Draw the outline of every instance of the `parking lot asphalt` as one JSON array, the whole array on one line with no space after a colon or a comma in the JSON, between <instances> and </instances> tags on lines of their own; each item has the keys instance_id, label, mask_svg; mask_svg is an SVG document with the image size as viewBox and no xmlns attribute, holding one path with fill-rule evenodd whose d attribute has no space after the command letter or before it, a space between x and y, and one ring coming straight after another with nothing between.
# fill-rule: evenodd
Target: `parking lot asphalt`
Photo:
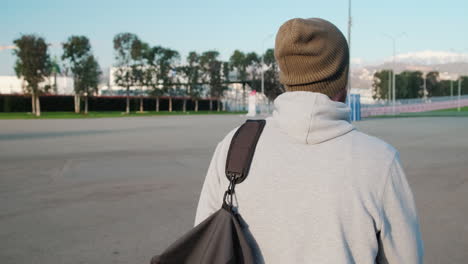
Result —
<instances>
[{"instance_id":1,"label":"parking lot asphalt","mask_svg":"<svg viewBox=\"0 0 468 264\"><path fill-rule=\"evenodd\" d=\"M161 116L155 117L58 120L0 120L0 263L148 263L150 257L159 252L192 227L199 193L215 146L227 132L244 121L246 117L237 115L202 115L198 116ZM420 218L426 254L425 263L466 263L468 253L468 117L426 117L420 118L375 119L356 122L354 126L367 133L380 137L398 149L409 181L413 190Z\"/></svg>"}]
</instances>

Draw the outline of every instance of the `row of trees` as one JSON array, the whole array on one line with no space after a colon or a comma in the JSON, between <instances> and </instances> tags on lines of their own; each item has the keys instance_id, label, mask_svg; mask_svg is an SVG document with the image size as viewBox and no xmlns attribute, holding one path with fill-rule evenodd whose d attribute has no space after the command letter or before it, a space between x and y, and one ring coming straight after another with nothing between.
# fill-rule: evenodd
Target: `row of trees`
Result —
<instances>
[{"instance_id":1,"label":"row of trees","mask_svg":"<svg viewBox=\"0 0 468 264\"><path fill-rule=\"evenodd\" d=\"M395 95L396 99L403 99L420 98L438 96L448 96L457 94L458 84L458 80L441 80L439 72L433 71L424 75L421 71L405 71L395 75ZM372 86L373 98L379 100L391 100L392 74L394 73L390 70L383 70L375 72ZM468 76L460 76L461 84L461 94L468 94Z\"/></svg>"},{"instance_id":2,"label":"row of trees","mask_svg":"<svg viewBox=\"0 0 468 264\"><path fill-rule=\"evenodd\" d=\"M35 35L24 35L13 41L17 48L13 51L17 58L15 66L15 71L18 77L22 77L26 82L25 92L31 94L32 104L32 111L36 116L40 116L41 112L39 96L42 93L48 93L54 87L49 84L43 84L46 78L53 76L55 89L57 84L56 77L60 70L60 66L56 60L52 60L48 52L48 45L43 38ZM85 114L88 110L88 95L97 91L101 71L97 61L92 54L89 40L83 36L71 36L68 41L62 44L63 52L62 59L73 75L75 94L75 111L80 112L79 104L81 96L85 95Z\"/></svg>"},{"instance_id":3,"label":"row of trees","mask_svg":"<svg viewBox=\"0 0 468 264\"><path fill-rule=\"evenodd\" d=\"M115 84L125 89L127 98L126 103L126 113L130 112L129 101L130 89L138 89L140 96L140 111L143 111L143 95L156 97L156 110L159 111L159 97L163 95L169 96L169 111L173 110L171 96L182 95L191 97L195 102L195 111L198 111L198 99L205 96L217 99L219 112L220 106L220 99L230 83L241 83L245 90L245 85L249 85L252 89L260 90L262 69L264 73L265 95L271 100L284 91L278 80L278 67L275 60L273 49L268 49L265 54L259 55L253 52L247 53L237 50L233 52L228 61L221 61L219 51L211 50L199 53L191 50L182 64L179 52L172 49L160 46L152 46L142 40L135 34L126 32L118 34L113 38L113 46L115 54L114 75ZM48 45L43 38L35 35L24 35L13 41L17 48L13 51L17 58L15 68L16 74L26 80L25 92L32 95L33 114L40 115L39 94L51 92L52 85L44 85L45 79L55 76L59 73L68 73L73 77L75 94L75 112L80 112L80 102L84 96L84 113L88 112L88 97L97 93L101 72L99 65L92 51L89 39L84 36L70 36L66 42L62 43L63 53L61 57L63 70L59 66L59 61L51 59L48 50ZM186 99L182 109L186 112ZM213 104L210 100L210 111Z\"/></svg>"},{"instance_id":4,"label":"row of trees","mask_svg":"<svg viewBox=\"0 0 468 264\"><path fill-rule=\"evenodd\" d=\"M127 101L126 111L129 112L129 94L131 86L149 90L151 95L156 96L156 111L159 111L159 96L164 95L169 96L169 111L173 110L171 96L178 94L183 94L189 96L195 100L195 111L198 111L198 99L203 96L218 98L218 112L220 108L220 99L230 83L241 83L245 86L246 82L253 89L259 90L261 85L260 81L262 68L261 57L254 52L244 53L236 49L228 61L221 61L219 51L211 50L200 53L191 50L186 58L186 63L182 64L180 54L175 50L159 46L151 46L136 35L128 32L117 34L113 39L116 63L115 80L116 84L126 89ZM265 92L268 98L273 99L282 92L278 79L278 68L275 61L273 50L269 48L263 56L265 71ZM235 80L230 79L230 72L236 72ZM140 110L143 111L142 98L140 104ZM183 110L186 111L186 103L184 99ZM210 102L210 111L213 106Z\"/></svg>"}]
</instances>

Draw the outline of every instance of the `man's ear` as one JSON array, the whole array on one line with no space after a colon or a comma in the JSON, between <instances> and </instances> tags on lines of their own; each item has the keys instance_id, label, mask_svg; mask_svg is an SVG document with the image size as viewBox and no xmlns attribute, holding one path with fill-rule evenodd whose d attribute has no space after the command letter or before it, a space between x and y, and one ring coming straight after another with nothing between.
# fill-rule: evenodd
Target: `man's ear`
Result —
<instances>
[{"instance_id":1,"label":"man's ear","mask_svg":"<svg viewBox=\"0 0 468 264\"><path fill-rule=\"evenodd\" d=\"M347 95L347 89L345 88L343 89L337 94L331 98L331 100L340 102L345 103Z\"/></svg>"}]
</instances>

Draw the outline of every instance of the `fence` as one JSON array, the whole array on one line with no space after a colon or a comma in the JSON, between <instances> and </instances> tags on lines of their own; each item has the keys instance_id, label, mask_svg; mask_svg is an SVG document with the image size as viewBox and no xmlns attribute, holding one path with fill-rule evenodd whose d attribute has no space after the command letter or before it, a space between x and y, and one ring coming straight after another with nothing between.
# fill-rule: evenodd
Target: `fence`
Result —
<instances>
[{"instance_id":1,"label":"fence","mask_svg":"<svg viewBox=\"0 0 468 264\"><path fill-rule=\"evenodd\" d=\"M359 120L363 117L366 117L382 115L391 115L403 113L423 112L444 109L454 108L468 106L468 95L460 96L460 99L456 96L433 97L425 99L421 98L411 99L404 99L396 100L395 106L394 108L392 102L385 101L372 104L361 104L359 95L352 94L350 97L350 106L352 110L350 113L350 120L354 121ZM263 95L257 93L257 113L267 115L272 113L274 109L274 104L266 99ZM242 98L237 98L234 100L224 100L224 102L228 111L237 111L241 110L246 111L248 106L248 102Z\"/></svg>"},{"instance_id":2,"label":"fence","mask_svg":"<svg viewBox=\"0 0 468 264\"><path fill-rule=\"evenodd\" d=\"M393 106L392 102L384 102L373 104L361 105L361 116L365 117L381 115L390 115L404 113L424 112L437 110L444 109L454 108L468 106L468 95L464 95L459 97L455 96L433 97L425 99L421 98L415 99L406 99L396 100L395 106Z\"/></svg>"}]
</instances>

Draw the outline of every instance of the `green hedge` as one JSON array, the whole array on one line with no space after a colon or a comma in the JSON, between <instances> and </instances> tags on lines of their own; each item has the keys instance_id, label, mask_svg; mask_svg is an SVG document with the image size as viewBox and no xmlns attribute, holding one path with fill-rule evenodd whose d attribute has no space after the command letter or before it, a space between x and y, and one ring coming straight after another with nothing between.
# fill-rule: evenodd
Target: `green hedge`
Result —
<instances>
[{"instance_id":1,"label":"green hedge","mask_svg":"<svg viewBox=\"0 0 468 264\"><path fill-rule=\"evenodd\" d=\"M62 95L44 95L40 97L41 111L50 112L70 112L74 111L74 96ZM126 105L126 100L125 96L96 96L94 97L89 97L89 101L88 111L125 111ZM31 97L27 95L0 95L0 112L31 112ZM145 111L154 111L156 106L156 99L144 97L143 102ZM183 107L183 97L172 97L172 109L175 111L181 111ZM130 107L131 111L138 111L140 108L140 98L133 95L130 99ZM160 97L159 107L160 111L167 111L169 107L169 97ZM199 100L199 110L209 110L209 99ZM187 99L187 111L193 110L195 106L195 102L191 99ZM217 104L215 100L213 100L213 110L216 110ZM82 110L84 107L84 103L82 100L81 106Z\"/></svg>"}]
</instances>

